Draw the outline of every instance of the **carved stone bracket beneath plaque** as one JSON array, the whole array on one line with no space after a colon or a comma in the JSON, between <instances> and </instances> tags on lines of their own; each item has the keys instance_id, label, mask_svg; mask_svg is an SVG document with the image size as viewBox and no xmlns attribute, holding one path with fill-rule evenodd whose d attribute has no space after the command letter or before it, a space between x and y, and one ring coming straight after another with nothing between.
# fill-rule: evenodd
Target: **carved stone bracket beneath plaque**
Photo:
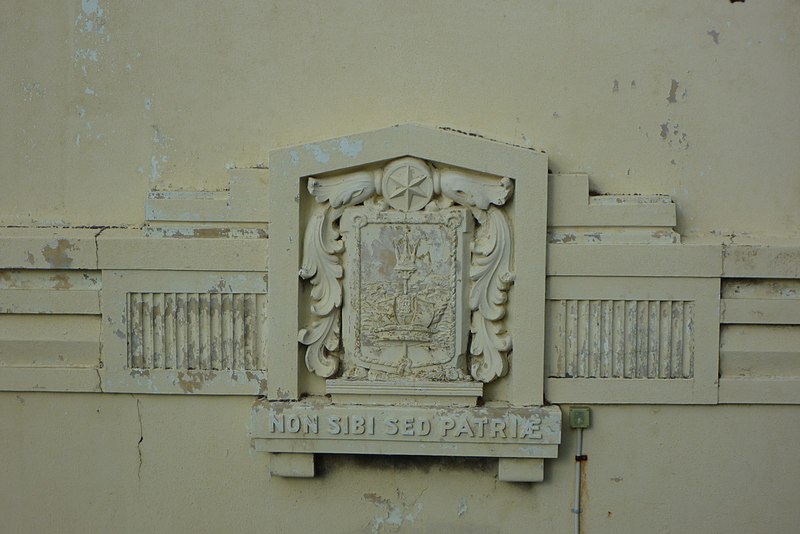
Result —
<instances>
[{"instance_id":1,"label":"carved stone bracket beneath plaque","mask_svg":"<svg viewBox=\"0 0 800 534\"><path fill-rule=\"evenodd\" d=\"M270 156L270 210L269 301L287 311L270 314L268 328L268 398L254 411L253 436L258 450L274 453L272 473L287 476L310 476L314 466L297 454L332 453L490 456L537 464L503 464L504 480L541 480L541 458L555 457L560 439L560 410L542 407L543 392L547 194L547 157L537 152L438 129L404 125L359 135L274 151Z\"/></svg>"}]
</instances>

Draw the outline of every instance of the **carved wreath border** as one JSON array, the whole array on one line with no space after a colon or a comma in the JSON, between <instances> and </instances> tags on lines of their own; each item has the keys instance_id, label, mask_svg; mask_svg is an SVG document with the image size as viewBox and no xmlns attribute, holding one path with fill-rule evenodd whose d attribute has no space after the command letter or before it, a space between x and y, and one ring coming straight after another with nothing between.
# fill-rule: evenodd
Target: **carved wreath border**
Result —
<instances>
[{"instance_id":1,"label":"carved wreath border","mask_svg":"<svg viewBox=\"0 0 800 534\"><path fill-rule=\"evenodd\" d=\"M508 373L508 353L512 347L512 339L503 322L506 312L507 293L516 278L511 271L513 244L510 223L505 213L497 206L503 206L513 193L513 182L509 177L493 178L461 169L436 167L414 158L400 158L380 168L352 172L324 179L308 177L308 191L318 202L305 230L302 267L298 276L311 282L311 312L315 319L298 333L298 341L306 347L305 360L308 370L322 377L332 377L339 368L343 268L339 256L344 250L344 243L338 228L338 222L345 209L367 202L382 194L381 185L385 168L406 159L430 168L435 194L470 209L478 224L472 238L471 250L469 307L471 311L470 375L481 382L490 382Z\"/></svg>"}]
</instances>

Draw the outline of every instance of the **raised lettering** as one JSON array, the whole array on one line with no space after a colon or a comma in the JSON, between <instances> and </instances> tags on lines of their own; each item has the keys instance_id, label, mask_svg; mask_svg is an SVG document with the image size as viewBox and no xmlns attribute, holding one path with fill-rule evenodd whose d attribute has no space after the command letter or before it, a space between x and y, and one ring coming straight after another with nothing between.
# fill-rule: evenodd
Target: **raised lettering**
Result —
<instances>
[{"instance_id":1,"label":"raised lettering","mask_svg":"<svg viewBox=\"0 0 800 534\"><path fill-rule=\"evenodd\" d=\"M355 415L350 419L352 419L351 424L351 433L355 435L360 435L365 433L365 425L366 421L364 416L359 415Z\"/></svg>"},{"instance_id":2,"label":"raised lettering","mask_svg":"<svg viewBox=\"0 0 800 534\"><path fill-rule=\"evenodd\" d=\"M302 419L304 433L309 433L318 434L318 415L314 414L315 415L304 415Z\"/></svg>"},{"instance_id":3,"label":"raised lettering","mask_svg":"<svg viewBox=\"0 0 800 534\"><path fill-rule=\"evenodd\" d=\"M491 437L497 437L499 433L499 435L504 438L506 437L505 429L506 427L506 423L504 419L494 418L490 422L489 430L491 434Z\"/></svg>"},{"instance_id":4,"label":"raised lettering","mask_svg":"<svg viewBox=\"0 0 800 534\"><path fill-rule=\"evenodd\" d=\"M403 430L402 435L407 436L413 436L415 435L413 426L414 422L414 417L404 417L403 420Z\"/></svg>"},{"instance_id":5,"label":"raised lettering","mask_svg":"<svg viewBox=\"0 0 800 534\"><path fill-rule=\"evenodd\" d=\"M477 436L480 437L484 437L484 432L485 426L488 422L487 418L478 418L474 420L474 423L477 427Z\"/></svg>"},{"instance_id":6,"label":"raised lettering","mask_svg":"<svg viewBox=\"0 0 800 534\"><path fill-rule=\"evenodd\" d=\"M430 434L431 430L431 424L427 417L421 416L418 420L418 436L426 436Z\"/></svg>"},{"instance_id":7,"label":"raised lettering","mask_svg":"<svg viewBox=\"0 0 800 534\"><path fill-rule=\"evenodd\" d=\"M341 420L340 416L333 415L329 417L329 433L333 435L337 435L341 432L340 421Z\"/></svg>"},{"instance_id":8,"label":"raised lettering","mask_svg":"<svg viewBox=\"0 0 800 534\"><path fill-rule=\"evenodd\" d=\"M540 429L540 425L529 419L525 419L520 436L522 438L541 439L542 435L539 431Z\"/></svg>"},{"instance_id":9,"label":"raised lettering","mask_svg":"<svg viewBox=\"0 0 800 534\"><path fill-rule=\"evenodd\" d=\"M297 415L291 414L287 417L287 428L290 433L295 433L299 432L301 425L300 419Z\"/></svg>"},{"instance_id":10,"label":"raised lettering","mask_svg":"<svg viewBox=\"0 0 800 534\"><path fill-rule=\"evenodd\" d=\"M447 436L448 431L453 429L455 426L455 421L451 417L443 416L440 418L442 431L442 436Z\"/></svg>"},{"instance_id":11,"label":"raised lettering","mask_svg":"<svg viewBox=\"0 0 800 534\"><path fill-rule=\"evenodd\" d=\"M466 434L470 437L474 437L474 433L466 417L461 420L461 423L458 428L456 432L456 437L463 435L461 434Z\"/></svg>"},{"instance_id":12,"label":"raised lettering","mask_svg":"<svg viewBox=\"0 0 800 534\"><path fill-rule=\"evenodd\" d=\"M386 420L386 435L396 435L398 432L398 419L394 418L390 418Z\"/></svg>"},{"instance_id":13,"label":"raised lettering","mask_svg":"<svg viewBox=\"0 0 800 534\"><path fill-rule=\"evenodd\" d=\"M269 415L269 420L270 432L274 433L279 432L283 433L285 431L284 422L284 418L283 414L277 414L272 410L270 410Z\"/></svg>"}]
</instances>

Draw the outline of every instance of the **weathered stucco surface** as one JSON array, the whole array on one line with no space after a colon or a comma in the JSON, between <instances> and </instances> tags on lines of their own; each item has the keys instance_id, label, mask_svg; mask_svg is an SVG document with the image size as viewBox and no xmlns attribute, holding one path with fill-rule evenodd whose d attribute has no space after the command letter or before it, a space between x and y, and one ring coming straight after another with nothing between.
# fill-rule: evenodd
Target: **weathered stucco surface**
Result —
<instances>
[{"instance_id":1,"label":"weathered stucco surface","mask_svg":"<svg viewBox=\"0 0 800 534\"><path fill-rule=\"evenodd\" d=\"M686 243L741 245L713 255L665 252L658 276L727 276L722 285L721 385L667 395L662 402L763 403L696 406L602 404L592 405L593 425L585 434L584 532L791 532L800 522L797 500L800 464L790 456L800 439L797 291L800 208L800 4L793 2L675 2L652 4L619 0L599 3L527 2L292 2L177 5L113 0L72 0L53 3L10 2L0 22L0 180L1 271L0 288L0 381L35 391L0 392L0 531L176 532L257 530L271 532L419 532L567 531L572 525L575 433L565 426L558 459L545 462L545 481L534 485L497 482L496 460L355 457L320 457L316 479L296 480L269 476L264 455L253 450L248 435L253 397L35 392L39 389L88 392L102 387L98 356L117 336L101 338L101 273L109 280L126 269L150 270L144 281L179 279L181 270L248 271L258 282L266 266L265 207L246 202L263 194L270 149L413 121L463 131L546 152L551 173L587 173L592 193L669 195L678 207L674 225L666 208L657 223L631 222L649 242L675 243L674 227ZM581 234L585 222L550 223L568 229L553 236L552 244L577 242L548 254L548 274L565 278L620 273L642 277L640 263L623 244L586 263L594 233ZM206 190L215 222L247 212L241 232L253 246L214 240L216 228L195 228L197 240L156 236L143 248L141 229L103 227L204 218L175 208L183 200L173 192L150 194L150 190ZM740 279L776 278L775 292L761 280L751 289ZM563 400L588 392L580 388L557 390ZM70 227L68 241L55 229L17 227ZM584 211L603 214L599 199ZM562 211L581 220L576 205ZM183 393L199 385L188 378Z\"/></svg>"},{"instance_id":2,"label":"weathered stucco surface","mask_svg":"<svg viewBox=\"0 0 800 534\"><path fill-rule=\"evenodd\" d=\"M542 532L566 532L571 528L570 502L573 482L573 462L566 452L558 462L546 462L546 481L535 484L498 483L493 460L463 459L324 457L319 467L323 475L313 479L267 478L262 457L252 452L245 438L251 400L243 398L126 395L6 393L0 395L0 467L3 531L213 532L218 531L309 532L324 526L324 532L428 532L519 532L539 526ZM630 406L626 407L593 407L594 428L585 431L584 450L588 455L584 509L585 532L791 532L799 520L796 505L798 468L777 452L797 441L800 415L795 407L658 407ZM574 451L574 434L565 430L563 451Z\"/></svg>"}]
</instances>

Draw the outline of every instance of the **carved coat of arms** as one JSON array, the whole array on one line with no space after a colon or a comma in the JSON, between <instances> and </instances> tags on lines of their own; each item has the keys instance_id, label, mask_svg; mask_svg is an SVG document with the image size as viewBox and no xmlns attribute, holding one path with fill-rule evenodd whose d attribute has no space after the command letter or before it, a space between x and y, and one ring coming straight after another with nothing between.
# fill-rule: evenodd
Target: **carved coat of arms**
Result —
<instances>
[{"instance_id":1,"label":"carved coat of arms","mask_svg":"<svg viewBox=\"0 0 800 534\"><path fill-rule=\"evenodd\" d=\"M299 340L306 346L306 363L309 370L321 376L363 380L418 379L432 381L490 381L507 373L507 354L511 347L511 336L504 326L506 294L514 280L511 270L513 246L510 224L501 208L512 194L512 180L404 157L376 167L324 178L309 178L308 189L318 203L306 227L301 278L310 281L311 322L299 332Z\"/></svg>"}]
</instances>

